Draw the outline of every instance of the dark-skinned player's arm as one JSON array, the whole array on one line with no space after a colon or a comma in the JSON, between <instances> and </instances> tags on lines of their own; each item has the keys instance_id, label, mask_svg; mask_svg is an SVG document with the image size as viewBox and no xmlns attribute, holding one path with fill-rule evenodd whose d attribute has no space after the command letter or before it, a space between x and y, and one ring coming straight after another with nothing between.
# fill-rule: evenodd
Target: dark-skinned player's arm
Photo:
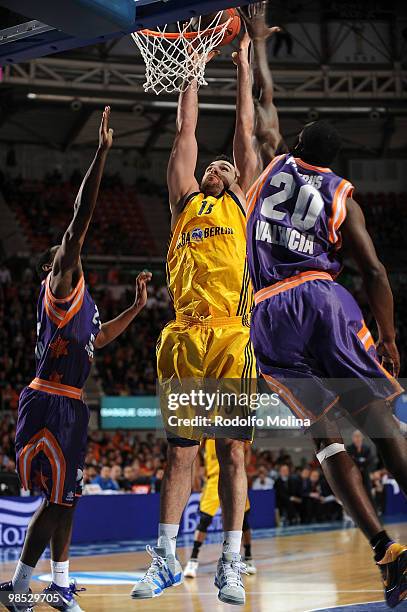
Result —
<instances>
[{"instance_id":1,"label":"dark-skinned player's arm","mask_svg":"<svg viewBox=\"0 0 407 612\"><path fill-rule=\"evenodd\" d=\"M147 301L147 285L152 276L150 272L144 271L139 274L136 280L136 293L134 303L113 320L103 323L94 343L95 348L99 349L105 346L117 338L125 330L144 307Z\"/></svg>"},{"instance_id":2,"label":"dark-skinned player's arm","mask_svg":"<svg viewBox=\"0 0 407 612\"><path fill-rule=\"evenodd\" d=\"M167 171L167 180L172 218L173 228L182 209L183 200L191 193L199 191L199 187L195 175L198 153L198 147L195 133L198 119L198 94L196 81L193 81L185 91L181 92L179 98L176 125L176 134L169 160Z\"/></svg>"},{"instance_id":3,"label":"dark-skinned player's arm","mask_svg":"<svg viewBox=\"0 0 407 612\"><path fill-rule=\"evenodd\" d=\"M234 160L239 176L237 182L242 193L238 194L243 204L246 200L246 194L260 173L260 167L257 152L254 145L254 128L255 120L254 107L252 93L252 81L249 60L249 52L250 38L246 32L240 43L239 50L233 53L232 57L237 69L236 124L233 145Z\"/></svg>"},{"instance_id":4,"label":"dark-skinned player's arm","mask_svg":"<svg viewBox=\"0 0 407 612\"><path fill-rule=\"evenodd\" d=\"M63 237L62 242L54 258L50 281L50 287L53 294L56 298L64 298L68 296L79 280L82 274L82 270L80 258L81 251L97 200L99 188L105 165L108 152L112 146L113 136L113 130L109 129L110 107L106 106L103 113L99 130L99 145L94 159L80 187L74 206L74 215Z\"/></svg>"},{"instance_id":5,"label":"dark-skinned player's arm","mask_svg":"<svg viewBox=\"0 0 407 612\"><path fill-rule=\"evenodd\" d=\"M275 33L281 30L278 26L269 28L266 22L266 10L267 2L258 2L238 10L244 21L253 46L253 69L255 89L258 99L255 104L256 112L256 122L255 133L259 152L262 162L263 168L267 166L274 157L281 140L278 112L274 103L274 86L272 74L269 67L267 53L267 39Z\"/></svg>"},{"instance_id":6,"label":"dark-skinned player's arm","mask_svg":"<svg viewBox=\"0 0 407 612\"><path fill-rule=\"evenodd\" d=\"M361 274L371 309L377 323L379 334L379 339L376 346L378 354L382 359L382 364L389 372L395 376L399 375L400 365L400 359L395 340L394 309L392 292L385 267L379 260L372 240L366 228L365 219L361 207L351 198L347 198L347 215L341 229L345 245L356 263Z\"/></svg>"}]
</instances>

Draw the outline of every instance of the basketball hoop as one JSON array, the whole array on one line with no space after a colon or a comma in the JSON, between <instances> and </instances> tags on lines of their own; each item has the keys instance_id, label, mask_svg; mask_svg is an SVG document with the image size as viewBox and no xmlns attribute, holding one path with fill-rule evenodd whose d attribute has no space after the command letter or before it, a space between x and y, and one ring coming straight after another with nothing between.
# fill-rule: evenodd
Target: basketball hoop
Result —
<instances>
[{"instance_id":1,"label":"basketball hoop","mask_svg":"<svg viewBox=\"0 0 407 612\"><path fill-rule=\"evenodd\" d=\"M177 22L177 32L169 32L166 25L156 30L141 30L131 34L134 41L142 54L146 67L146 81L144 85L145 91L151 91L157 94L179 92L185 90L192 81L196 80L197 88L203 85L208 85L204 75L208 57L211 51L221 44L231 19L222 22L223 11L219 11L208 25L202 29L202 17L192 18L186 23Z\"/></svg>"}]
</instances>

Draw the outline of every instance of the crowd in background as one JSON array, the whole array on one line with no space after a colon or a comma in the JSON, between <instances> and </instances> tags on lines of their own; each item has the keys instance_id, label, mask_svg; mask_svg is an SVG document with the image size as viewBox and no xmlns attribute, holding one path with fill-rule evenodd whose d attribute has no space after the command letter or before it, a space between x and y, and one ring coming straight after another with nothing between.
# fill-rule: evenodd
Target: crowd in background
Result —
<instances>
[{"instance_id":1,"label":"crowd in background","mask_svg":"<svg viewBox=\"0 0 407 612\"><path fill-rule=\"evenodd\" d=\"M133 324L113 343L96 353L94 376L99 380L100 387L106 395L133 395L154 394L156 377L155 354L156 342L163 327L174 316L167 288L161 284L149 286L147 305ZM33 377L35 371L34 352L36 337L36 308L39 285L32 268L28 266L17 272L3 263L0 267L0 408L16 410L20 391ZM112 266L104 270L92 270L86 266L86 276L103 320L110 320L134 301L134 279L136 275ZM393 283L395 296L398 343L401 355L401 377L407 377L407 277L400 275ZM365 319L368 326L375 330L364 293L358 277L345 273L342 280L354 294L366 313Z\"/></svg>"},{"instance_id":2,"label":"crowd in background","mask_svg":"<svg viewBox=\"0 0 407 612\"><path fill-rule=\"evenodd\" d=\"M110 432L97 430L89 432L88 445L83 474L85 494L116 493L129 493L142 494L159 493L166 464L166 440L152 432L144 434L132 431L122 431ZM337 502L324 477L315 456L304 458L294 463L292 456L283 449L278 453L263 449L255 444L252 449L247 467L249 487L255 490L268 490L274 488L280 524L285 525L317 523L343 519L342 506ZM388 475L358 432L354 432L352 442L347 449L361 470L363 481L379 512L384 510L384 483ZM15 416L10 413L2 418L0 429L0 495L20 495L20 486L15 469ZM205 470L202 452L195 465L194 490L200 492L205 482ZM31 492L35 494L41 493L34 488Z\"/></svg>"},{"instance_id":3,"label":"crowd in background","mask_svg":"<svg viewBox=\"0 0 407 612\"><path fill-rule=\"evenodd\" d=\"M54 171L46 175L42 181L12 177L0 173L0 189L9 207L13 212L22 230L30 249L36 252L41 252L50 246L59 242L72 217L73 205L83 176L79 170L73 172L69 179L65 180L58 171ZM140 206L139 197L149 189L149 182L138 181L135 186L124 185L120 175L107 173L103 176L97 205L92 220L92 231L85 240L83 252L95 255L140 255L144 256L157 255L157 248ZM156 189L157 196L161 190Z\"/></svg>"}]
</instances>

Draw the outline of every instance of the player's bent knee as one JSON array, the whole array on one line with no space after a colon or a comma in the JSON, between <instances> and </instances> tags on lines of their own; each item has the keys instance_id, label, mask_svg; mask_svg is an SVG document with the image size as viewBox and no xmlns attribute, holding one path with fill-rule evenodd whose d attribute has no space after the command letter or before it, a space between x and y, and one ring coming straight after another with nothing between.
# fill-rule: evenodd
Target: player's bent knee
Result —
<instances>
[{"instance_id":1,"label":"player's bent knee","mask_svg":"<svg viewBox=\"0 0 407 612\"><path fill-rule=\"evenodd\" d=\"M320 464L325 460L341 452L346 452L344 444L338 443L332 443L315 454Z\"/></svg>"},{"instance_id":2,"label":"player's bent knee","mask_svg":"<svg viewBox=\"0 0 407 612\"><path fill-rule=\"evenodd\" d=\"M169 445L167 454L168 464L168 469L175 468L175 469L190 468L192 464L195 459L199 446L188 446L190 447Z\"/></svg>"},{"instance_id":3,"label":"player's bent knee","mask_svg":"<svg viewBox=\"0 0 407 612\"><path fill-rule=\"evenodd\" d=\"M207 514L208 513L201 512L200 516L200 520L198 525L197 527L197 531L201 532L206 533L208 529L212 522L213 518L211 515Z\"/></svg>"}]
</instances>

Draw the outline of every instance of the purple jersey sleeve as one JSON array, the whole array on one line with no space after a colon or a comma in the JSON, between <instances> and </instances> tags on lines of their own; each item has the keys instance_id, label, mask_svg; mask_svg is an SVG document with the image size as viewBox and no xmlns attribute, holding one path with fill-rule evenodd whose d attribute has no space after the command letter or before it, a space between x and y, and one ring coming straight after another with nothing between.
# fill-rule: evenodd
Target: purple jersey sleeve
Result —
<instances>
[{"instance_id":1,"label":"purple jersey sleeve","mask_svg":"<svg viewBox=\"0 0 407 612\"><path fill-rule=\"evenodd\" d=\"M352 184L338 176L328 168L312 166L288 154L275 158L266 169L248 193L247 231L249 267L254 288L256 292L277 282L307 271L320 271L328 273L334 277L340 272L341 263L338 251L341 245L340 227L346 216L346 199L351 195L353 188Z\"/></svg>"}]
</instances>

